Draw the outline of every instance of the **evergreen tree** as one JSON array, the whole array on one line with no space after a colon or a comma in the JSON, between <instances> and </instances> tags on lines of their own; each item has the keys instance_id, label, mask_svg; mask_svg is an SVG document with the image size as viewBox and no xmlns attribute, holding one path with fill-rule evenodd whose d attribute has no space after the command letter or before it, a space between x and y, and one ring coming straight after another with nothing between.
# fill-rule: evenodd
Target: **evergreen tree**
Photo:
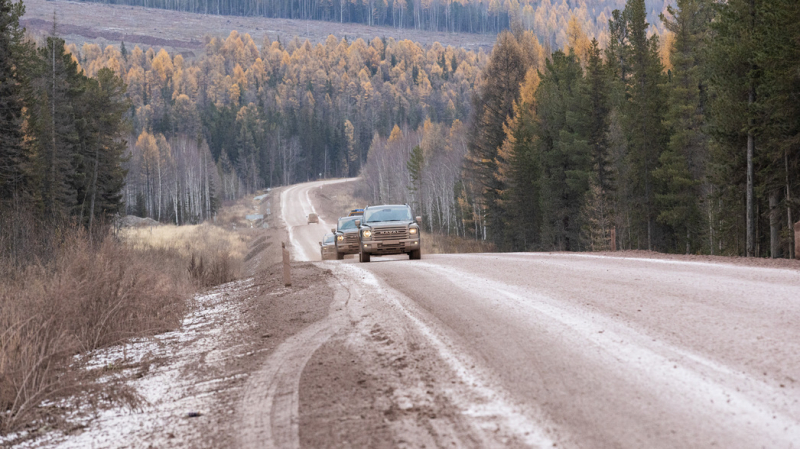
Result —
<instances>
[{"instance_id":1,"label":"evergreen tree","mask_svg":"<svg viewBox=\"0 0 800 449\"><path fill-rule=\"evenodd\" d=\"M628 41L629 47L630 77L627 81L628 100L625 106L623 124L627 137L629 150L630 182L635 194L631 199L636 211L635 217L638 225L634 232L643 232L648 251L655 249L659 240L655 220L658 214L655 198L657 187L654 183L653 172L657 167L667 139L662 125L665 109L664 94L661 86L663 82L663 69L658 52L659 48L657 35L647 37L646 9L644 0L629 0L626 6Z\"/></svg>"},{"instance_id":2,"label":"evergreen tree","mask_svg":"<svg viewBox=\"0 0 800 449\"><path fill-rule=\"evenodd\" d=\"M712 23L713 35L709 41L708 72L712 94L710 98L711 131L714 138L712 152L714 184L718 187L717 197L723 202L722 222L718 224L721 237L731 244L738 241L741 234L745 236L744 254L749 257L757 256L755 177L761 128L761 99L756 95L761 83L761 71L755 63L755 57L761 23L757 13L762 0L732 0L719 6L719 19ZM741 254L740 247L725 249L729 253ZM744 227L740 221L735 217L744 217ZM739 200L745 198L744 204Z\"/></svg>"},{"instance_id":3,"label":"evergreen tree","mask_svg":"<svg viewBox=\"0 0 800 449\"><path fill-rule=\"evenodd\" d=\"M510 33L504 32L499 35L485 73L485 82L474 98L474 123L470 130L469 151L466 165L482 188L484 205L488 223L490 237L499 243L500 233L504 218L502 209L499 203L501 193L504 187L497 176L498 152L506 137L504 126L507 120L513 117L515 101L518 97L520 86L524 79L527 69L524 56L515 37Z\"/></svg>"},{"instance_id":4,"label":"evergreen tree","mask_svg":"<svg viewBox=\"0 0 800 449\"><path fill-rule=\"evenodd\" d=\"M704 181L708 156L708 142L705 119L707 83L702 76L701 62L713 12L712 4L707 0L678 0L677 9L669 6L667 11L671 19L662 14L661 18L668 30L674 33L675 39L669 56L672 67L670 80L666 86L668 90L668 109L664 120L670 134L669 144L660 157L660 167L654 171L655 178L662 183L663 192L657 195L657 203L660 210L658 221L670 227L678 245L674 250L690 253L694 249L700 249L702 243L700 239L706 228L701 204L709 192Z\"/></svg>"},{"instance_id":5,"label":"evergreen tree","mask_svg":"<svg viewBox=\"0 0 800 449\"><path fill-rule=\"evenodd\" d=\"M123 137L129 132L129 127L124 117L130 106L125 96L126 87L120 78L110 69L104 68L97 72L97 78L86 80L88 87L84 102L87 106L87 116L89 136L83 137L84 141L92 143L86 156L87 162L87 197L81 204L88 203L88 228L91 233L95 217L109 218L122 210L122 190L126 173L121 166L125 149L127 145Z\"/></svg>"},{"instance_id":6,"label":"evergreen tree","mask_svg":"<svg viewBox=\"0 0 800 449\"><path fill-rule=\"evenodd\" d=\"M799 206L800 172L800 95L800 16L800 3L790 0L776 0L760 3L758 14L762 21L757 42L758 46L754 59L754 65L760 68L761 82L757 94L763 104L763 118L764 162L768 169L764 172L761 184L765 186L770 202L770 251L773 258L782 255L794 258L793 224L798 218L796 212ZM781 226L781 211L785 211L786 227ZM783 208L779 210L779 202L783 203Z\"/></svg>"},{"instance_id":7,"label":"evergreen tree","mask_svg":"<svg viewBox=\"0 0 800 449\"><path fill-rule=\"evenodd\" d=\"M587 99L584 95L583 74L579 61L572 50L568 56L561 51L556 51L548 62L537 92L537 115L538 151L542 166L541 193L540 197L542 218L542 244L544 249L573 251L582 249L581 238L581 211L589 185L592 164L591 151L588 140L587 113Z\"/></svg>"},{"instance_id":8,"label":"evergreen tree","mask_svg":"<svg viewBox=\"0 0 800 449\"><path fill-rule=\"evenodd\" d=\"M593 38L588 53L588 62L586 70L586 82L582 85L587 102L586 119L588 145L591 150L592 172L588 199L591 204L587 206L586 211L591 213L586 218L584 225L589 227L590 235L590 240L594 249L605 249L609 238L612 225L612 200L615 189L615 177L609 149L609 115L610 111L609 92L609 81L604 65L597 40Z\"/></svg>"},{"instance_id":9,"label":"evergreen tree","mask_svg":"<svg viewBox=\"0 0 800 449\"><path fill-rule=\"evenodd\" d=\"M29 155L23 143L22 122L22 112L24 104L23 87L23 74L20 69L24 66L25 54L29 49L22 41L23 30L19 26L19 19L24 13L24 7L21 2L13 3L9 0L0 0L0 203L8 200L17 195L21 194L26 183L26 171L29 167Z\"/></svg>"},{"instance_id":10,"label":"evergreen tree","mask_svg":"<svg viewBox=\"0 0 800 449\"><path fill-rule=\"evenodd\" d=\"M412 201L414 203L414 210L421 210L420 197L424 163L424 154L420 145L415 145L411 151L409 159L406 163L406 167L409 173L410 181L409 189L411 194Z\"/></svg>"},{"instance_id":11,"label":"evergreen tree","mask_svg":"<svg viewBox=\"0 0 800 449\"><path fill-rule=\"evenodd\" d=\"M507 138L500 150L498 159L505 162L498 162L498 176L506 187L502 195L502 203L506 219L503 228L503 248L518 251L539 249L541 242L540 238L541 230L540 196L541 192L541 163L537 149L536 120L536 92L540 83L540 78L537 70L529 69L520 92L520 98L515 106L514 117L509 122L506 128Z\"/></svg>"},{"instance_id":12,"label":"evergreen tree","mask_svg":"<svg viewBox=\"0 0 800 449\"><path fill-rule=\"evenodd\" d=\"M45 46L38 49L35 62L35 71L32 76L30 93L27 101L28 109L26 120L31 131L32 143L36 151L35 173L42 210L47 220L60 220L74 212L77 205L77 187L86 182L82 177L85 173L76 172L75 167L82 162L81 145L77 121L84 119L79 104L85 89L85 76L78 72L78 66L64 47L64 41L54 36L47 38Z\"/></svg>"}]
</instances>

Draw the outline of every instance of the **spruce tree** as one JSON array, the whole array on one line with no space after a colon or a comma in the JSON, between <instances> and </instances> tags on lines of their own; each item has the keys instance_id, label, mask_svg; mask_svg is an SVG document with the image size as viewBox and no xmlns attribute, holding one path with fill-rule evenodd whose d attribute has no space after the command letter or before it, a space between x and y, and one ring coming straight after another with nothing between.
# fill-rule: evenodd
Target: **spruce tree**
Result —
<instances>
[{"instance_id":1,"label":"spruce tree","mask_svg":"<svg viewBox=\"0 0 800 449\"><path fill-rule=\"evenodd\" d=\"M548 63L537 92L538 150L542 166L541 192L542 242L544 249L573 251L584 249L581 240L582 227L581 214L591 174L591 150L588 141L587 99L584 95L582 68L573 51L567 54L557 50Z\"/></svg>"},{"instance_id":2,"label":"spruce tree","mask_svg":"<svg viewBox=\"0 0 800 449\"><path fill-rule=\"evenodd\" d=\"M763 104L763 121L764 162L768 169L763 171L761 183L771 199L770 224L771 256L776 257L782 254L791 258L797 257L794 253L793 225L798 219L796 212L800 204L800 131L800 47L800 3L792 0L775 0L761 3L757 15L761 18L757 50L754 59L754 65L760 68L761 82L757 94Z\"/></svg>"},{"instance_id":3,"label":"spruce tree","mask_svg":"<svg viewBox=\"0 0 800 449\"><path fill-rule=\"evenodd\" d=\"M474 122L470 129L469 152L466 163L467 168L483 189L483 200L486 211L490 238L499 243L504 218L502 208L499 203L501 194L504 187L496 176L498 161L498 150L503 143L506 135L504 128L506 121L513 117L515 102L518 98L520 86L527 71L524 54L514 36L508 32L503 32L499 36L484 74L484 84L474 98Z\"/></svg>"},{"instance_id":4,"label":"spruce tree","mask_svg":"<svg viewBox=\"0 0 800 449\"><path fill-rule=\"evenodd\" d=\"M520 98L515 106L514 118L508 122L506 129L507 137L499 152L498 175L505 186L501 199L505 218L501 248L516 251L535 250L540 248L541 218L540 205L541 183L541 163L537 149L536 122L536 94L540 81L538 72L530 68L520 91Z\"/></svg>"},{"instance_id":5,"label":"spruce tree","mask_svg":"<svg viewBox=\"0 0 800 449\"><path fill-rule=\"evenodd\" d=\"M713 36L709 40L708 64L709 82L711 88L710 105L711 132L713 136L712 157L714 182L718 189L717 196L723 204L722 215L725 221L718 225L721 235L732 247L725 252L740 254L740 249L731 245L743 234L745 238L744 255L751 257L756 256L756 203L755 190L761 130L761 99L757 94L761 81L761 71L754 61L759 37L760 18L757 13L762 0L731 0L719 6L719 18L712 23ZM736 217L744 217L744 227L740 222ZM746 199L743 205L740 198Z\"/></svg>"},{"instance_id":6,"label":"spruce tree","mask_svg":"<svg viewBox=\"0 0 800 449\"><path fill-rule=\"evenodd\" d=\"M0 0L0 203L22 193L26 180L26 172L29 168L29 155L23 144L22 121L23 99L23 74L20 70L26 48L22 41L22 30L19 26L19 19L24 13L24 7L21 2L15 4L8 0Z\"/></svg>"},{"instance_id":7,"label":"spruce tree","mask_svg":"<svg viewBox=\"0 0 800 449\"><path fill-rule=\"evenodd\" d=\"M591 153L592 171L589 190L591 194L587 198L590 202L585 210L591 212L591 217L587 217L583 224L590 228L591 241L594 249L605 249L610 235L610 230L613 225L612 199L615 188L615 176L609 150L609 115L610 111L609 90L609 81L597 40L593 39L591 43L583 88L586 102L584 111L586 118L586 137Z\"/></svg>"},{"instance_id":8,"label":"spruce tree","mask_svg":"<svg viewBox=\"0 0 800 449\"><path fill-rule=\"evenodd\" d=\"M713 9L709 0L678 0L677 9L670 6L666 9L671 18L661 15L661 19L668 30L674 33L675 39L670 55L672 67L670 80L667 84L668 108L664 119L670 134L668 145L659 158L660 167L655 170L654 176L662 185L662 192L656 196L659 209L658 221L669 227L677 244L675 250L688 253L703 246L700 237L705 234L705 222L701 204L709 192L704 181L708 156L708 139L706 131L705 115L707 82L702 75L701 63L710 22L713 17Z\"/></svg>"},{"instance_id":9,"label":"spruce tree","mask_svg":"<svg viewBox=\"0 0 800 449\"><path fill-rule=\"evenodd\" d=\"M639 225L638 231L643 233L647 249L654 250L660 241L655 222L658 212L655 202L656 186L653 177L653 171L658 167L659 159L666 142L666 135L662 125L665 109L664 95L662 90L663 78L663 68L658 53L659 48L657 34L647 38L646 8L644 0L629 0L626 7L630 62L630 77L627 81L628 100L624 110L625 117L623 122L629 145L630 181L635 193L632 199L637 213L635 217Z\"/></svg>"}]
</instances>

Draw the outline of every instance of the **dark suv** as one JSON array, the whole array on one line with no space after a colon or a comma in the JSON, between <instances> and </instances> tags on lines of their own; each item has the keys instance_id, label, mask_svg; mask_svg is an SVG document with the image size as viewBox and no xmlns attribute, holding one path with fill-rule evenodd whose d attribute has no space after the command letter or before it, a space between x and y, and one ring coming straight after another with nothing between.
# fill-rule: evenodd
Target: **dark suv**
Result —
<instances>
[{"instance_id":1,"label":"dark suv","mask_svg":"<svg viewBox=\"0 0 800 449\"><path fill-rule=\"evenodd\" d=\"M365 208L363 215L356 223L359 229L359 262L370 262L371 255L408 254L410 259L421 259L421 251L420 228L421 217L414 218L409 205L380 205Z\"/></svg>"},{"instance_id":2,"label":"dark suv","mask_svg":"<svg viewBox=\"0 0 800 449\"><path fill-rule=\"evenodd\" d=\"M342 260L346 254L355 254L359 253L359 244L358 229L355 222L362 217L354 216L350 217L343 217L339 218L336 228L330 230L335 234L336 256L336 260Z\"/></svg>"}]
</instances>

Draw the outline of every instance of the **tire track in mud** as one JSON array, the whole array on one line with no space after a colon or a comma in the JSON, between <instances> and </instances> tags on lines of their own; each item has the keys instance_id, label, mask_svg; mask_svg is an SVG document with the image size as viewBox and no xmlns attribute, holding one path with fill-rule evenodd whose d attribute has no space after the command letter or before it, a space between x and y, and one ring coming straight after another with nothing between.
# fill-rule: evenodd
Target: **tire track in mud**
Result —
<instances>
[{"instance_id":1,"label":"tire track in mud","mask_svg":"<svg viewBox=\"0 0 800 449\"><path fill-rule=\"evenodd\" d=\"M346 322L345 307L349 298L349 291L337 282L329 281L334 292L334 297L327 317L312 324L280 344L268 358L260 370L252 375L245 390L240 409L242 427L239 436L239 446L243 448L299 448L299 385L302 372L315 351L339 331ZM305 214L315 210L308 194L309 186L297 185L284 190L279 200L282 222L288 233L289 239L289 246L295 249L295 259L300 260L310 260L301 243L297 241L291 225L287 221L287 199L289 193L301 188L307 188L304 197L306 203L299 204ZM330 183L344 182L348 180L335 180Z\"/></svg>"},{"instance_id":2,"label":"tire track in mud","mask_svg":"<svg viewBox=\"0 0 800 449\"><path fill-rule=\"evenodd\" d=\"M281 343L268 358L261 369L252 375L245 390L240 409L242 427L237 446L244 448L299 448L299 389L300 377L306 365L316 350L331 338L346 323L345 308L349 294L334 281L330 281L335 294L327 317L313 324Z\"/></svg>"},{"instance_id":3,"label":"tire track in mud","mask_svg":"<svg viewBox=\"0 0 800 449\"><path fill-rule=\"evenodd\" d=\"M393 409L416 411L420 415L399 423L394 432L404 437L416 434L411 446L428 447L431 441L435 447L551 447L566 440L566 434L537 409L528 407L522 408L512 399L512 395L501 387L490 373L480 368L480 363L465 352L440 329L441 325L437 319L415 305L415 301L383 282L372 272L353 264L337 264L332 271L335 277L343 279L352 286L353 297L348 306L348 312L353 330L347 338L354 347L373 360L375 369L385 361L392 365L399 361L416 365L407 370L401 370L399 378L389 379L394 392L390 399L394 404ZM436 410L437 419L425 416L430 409ZM387 340L395 340L393 344L383 344ZM434 391L434 397L430 398L430 390ZM408 425L415 420L417 425Z\"/></svg>"}]
</instances>

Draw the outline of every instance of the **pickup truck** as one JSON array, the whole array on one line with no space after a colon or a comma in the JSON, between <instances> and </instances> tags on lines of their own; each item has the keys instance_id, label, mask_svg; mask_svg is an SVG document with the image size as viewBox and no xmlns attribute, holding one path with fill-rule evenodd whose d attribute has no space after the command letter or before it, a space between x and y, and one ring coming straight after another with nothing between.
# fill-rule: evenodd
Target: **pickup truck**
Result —
<instances>
[{"instance_id":1,"label":"pickup truck","mask_svg":"<svg viewBox=\"0 0 800 449\"><path fill-rule=\"evenodd\" d=\"M410 259L421 259L421 248L420 229L421 217L413 217L411 209L408 205L382 205L366 207L361 218L355 222L359 232L359 262L370 262L372 255L379 256L397 254L408 254Z\"/></svg>"}]
</instances>

